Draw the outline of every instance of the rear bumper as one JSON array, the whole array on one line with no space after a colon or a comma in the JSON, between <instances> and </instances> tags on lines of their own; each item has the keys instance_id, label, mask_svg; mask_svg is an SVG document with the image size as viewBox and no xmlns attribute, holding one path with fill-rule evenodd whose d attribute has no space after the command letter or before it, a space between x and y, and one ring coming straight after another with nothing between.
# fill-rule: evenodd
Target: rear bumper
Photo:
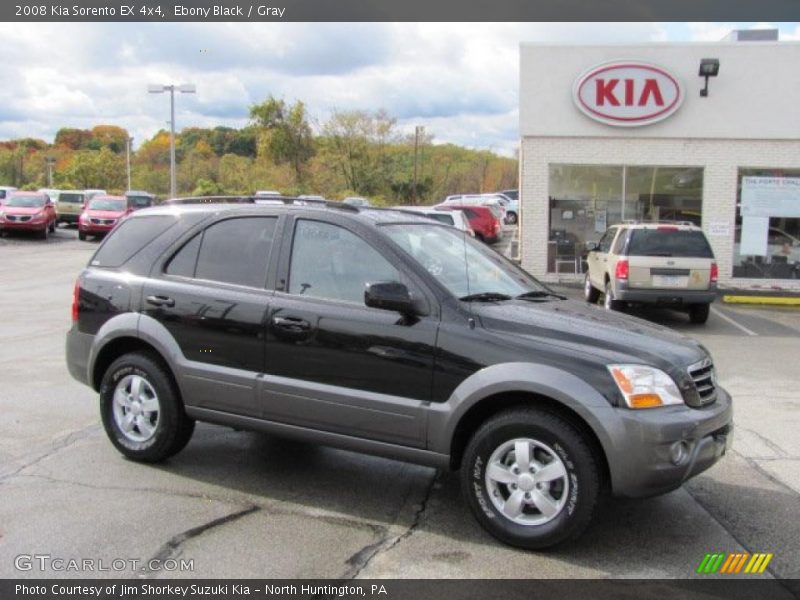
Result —
<instances>
[{"instance_id":1,"label":"rear bumper","mask_svg":"<svg viewBox=\"0 0 800 600\"><path fill-rule=\"evenodd\" d=\"M66 338L66 360L69 373L75 379L85 384L90 385L88 367L89 357L94 336L78 331L77 326L73 324L72 328L68 332Z\"/></svg>"},{"instance_id":2,"label":"rear bumper","mask_svg":"<svg viewBox=\"0 0 800 600\"><path fill-rule=\"evenodd\" d=\"M627 497L645 497L668 492L677 488L684 482L711 467L731 448L733 433L733 414L731 398L722 388L718 388L718 395L714 404L699 410L685 406L634 411L619 409L620 432L624 432L624 439L617 441L615 456L609 456L609 466L612 472L612 486L615 495ZM682 445L682 456L677 460L674 452L676 445Z\"/></svg>"},{"instance_id":3,"label":"rear bumper","mask_svg":"<svg viewBox=\"0 0 800 600\"><path fill-rule=\"evenodd\" d=\"M616 282L615 299L627 302L638 302L650 304L669 305L707 304L713 302L717 295L715 285L706 290L662 289L630 289L627 282Z\"/></svg>"}]
</instances>

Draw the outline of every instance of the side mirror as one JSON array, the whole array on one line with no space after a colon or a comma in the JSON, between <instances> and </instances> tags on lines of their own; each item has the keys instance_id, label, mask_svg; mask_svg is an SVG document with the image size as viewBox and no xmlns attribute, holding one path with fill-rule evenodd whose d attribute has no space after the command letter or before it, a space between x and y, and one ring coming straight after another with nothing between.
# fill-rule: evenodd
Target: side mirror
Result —
<instances>
[{"instance_id":1,"label":"side mirror","mask_svg":"<svg viewBox=\"0 0 800 600\"><path fill-rule=\"evenodd\" d=\"M599 244L598 242L590 241L586 241L585 245L587 252L591 252L599 250Z\"/></svg>"},{"instance_id":2,"label":"side mirror","mask_svg":"<svg viewBox=\"0 0 800 600\"><path fill-rule=\"evenodd\" d=\"M414 306L409 290L405 284L392 281L388 282L382 282L368 283L365 290L364 299L366 306L381 309L399 312L405 315L416 313Z\"/></svg>"}]
</instances>

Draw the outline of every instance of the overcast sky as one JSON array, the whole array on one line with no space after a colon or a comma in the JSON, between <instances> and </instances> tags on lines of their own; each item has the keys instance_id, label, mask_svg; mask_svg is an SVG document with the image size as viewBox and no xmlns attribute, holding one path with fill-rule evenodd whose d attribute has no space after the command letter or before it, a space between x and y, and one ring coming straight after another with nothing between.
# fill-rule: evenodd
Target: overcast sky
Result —
<instances>
[{"instance_id":1,"label":"overcast sky","mask_svg":"<svg viewBox=\"0 0 800 600\"><path fill-rule=\"evenodd\" d=\"M746 23L430 24L425 23L307 24L166 23L104 24L0 24L2 48L0 70L0 140L18 137L38 137L51 142L56 131L63 126L88 128L101 123L126 127L135 138L135 147L167 124L169 107L166 96L146 94L147 83L195 82L198 94L177 98L176 127L243 126L247 121L248 107L270 94L290 100L304 100L315 123L323 122L333 109L387 109L405 131L422 124L437 140L510 153L516 145L518 122L518 47L520 42L581 43L675 41L718 41L732 29L777 25ZM781 40L800 40L800 23L784 23L779 25Z\"/></svg>"}]
</instances>

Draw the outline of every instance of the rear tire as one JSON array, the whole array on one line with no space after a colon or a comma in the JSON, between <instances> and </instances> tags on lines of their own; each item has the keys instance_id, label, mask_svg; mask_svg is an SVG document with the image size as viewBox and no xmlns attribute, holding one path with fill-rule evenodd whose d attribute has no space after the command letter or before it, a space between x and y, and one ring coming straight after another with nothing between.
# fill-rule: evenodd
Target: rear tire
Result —
<instances>
[{"instance_id":1,"label":"rear tire","mask_svg":"<svg viewBox=\"0 0 800 600\"><path fill-rule=\"evenodd\" d=\"M698 324L705 324L709 316L710 310L710 304L695 304L690 306L689 311L689 315L691 323Z\"/></svg>"},{"instance_id":2,"label":"rear tire","mask_svg":"<svg viewBox=\"0 0 800 600\"><path fill-rule=\"evenodd\" d=\"M187 416L176 386L169 374L156 356L142 351L123 355L114 361L104 373L100 391L100 404L102 421L110 441L122 454L136 461L150 463L162 461L182 450L189 441L193 433L195 422Z\"/></svg>"},{"instance_id":3,"label":"rear tire","mask_svg":"<svg viewBox=\"0 0 800 600\"><path fill-rule=\"evenodd\" d=\"M592 285L588 272L585 277L584 290L584 297L586 301L591 304L596 304L600 296L600 292Z\"/></svg>"},{"instance_id":4,"label":"rear tire","mask_svg":"<svg viewBox=\"0 0 800 600\"><path fill-rule=\"evenodd\" d=\"M489 533L507 544L528 549L548 548L579 537L591 521L601 490L598 460L584 438L574 427L557 415L534 408L520 408L500 413L483 424L473 436L466 449L461 470L462 491L476 519Z\"/></svg>"},{"instance_id":5,"label":"rear tire","mask_svg":"<svg viewBox=\"0 0 800 600\"><path fill-rule=\"evenodd\" d=\"M610 281L606 282L604 297L604 306L607 310L614 311L621 311L623 307L623 303L615 299L614 300L613 289Z\"/></svg>"},{"instance_id":6,"label":"rear tire","mask_svg":"<svg viewBox=\"0 0 800 600\"><path fill-rule=\"evenodd\" d=\"M507 214L506 220L508 224L513 225L517 224L518 218L516 213L511 212Z\"/></svg>"}]
</instances>

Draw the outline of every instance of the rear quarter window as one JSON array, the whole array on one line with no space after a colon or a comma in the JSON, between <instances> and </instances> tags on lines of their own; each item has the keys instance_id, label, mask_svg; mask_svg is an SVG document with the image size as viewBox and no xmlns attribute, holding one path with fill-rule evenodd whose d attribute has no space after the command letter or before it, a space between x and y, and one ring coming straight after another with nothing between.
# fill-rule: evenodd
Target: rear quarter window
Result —
<instances>
[{"instance_id":1,"label":"rear quarter window","mask_svg":"<svg viewBox=\"0 0 800 600\"><path fill-rule=\"evenodd\" d=\"M90 263L91 266L115 268L121 266L177 222L176 218L168 215L159 215L143 217L128 218L111 232L95 254Z\"/></svg>"},{"instance_id":2,"label":"rear quarter window","mask_svg":"<svg viewBox=\"0 0 800 600\"><path fill-rule=\"evenodd\" d=\"M698 258L714 258L712 250L703 232L694 230L637 229L632 231L631 237L628 249L628 255L635 256L693 257Z\"/></svg>"}]
</instances>

